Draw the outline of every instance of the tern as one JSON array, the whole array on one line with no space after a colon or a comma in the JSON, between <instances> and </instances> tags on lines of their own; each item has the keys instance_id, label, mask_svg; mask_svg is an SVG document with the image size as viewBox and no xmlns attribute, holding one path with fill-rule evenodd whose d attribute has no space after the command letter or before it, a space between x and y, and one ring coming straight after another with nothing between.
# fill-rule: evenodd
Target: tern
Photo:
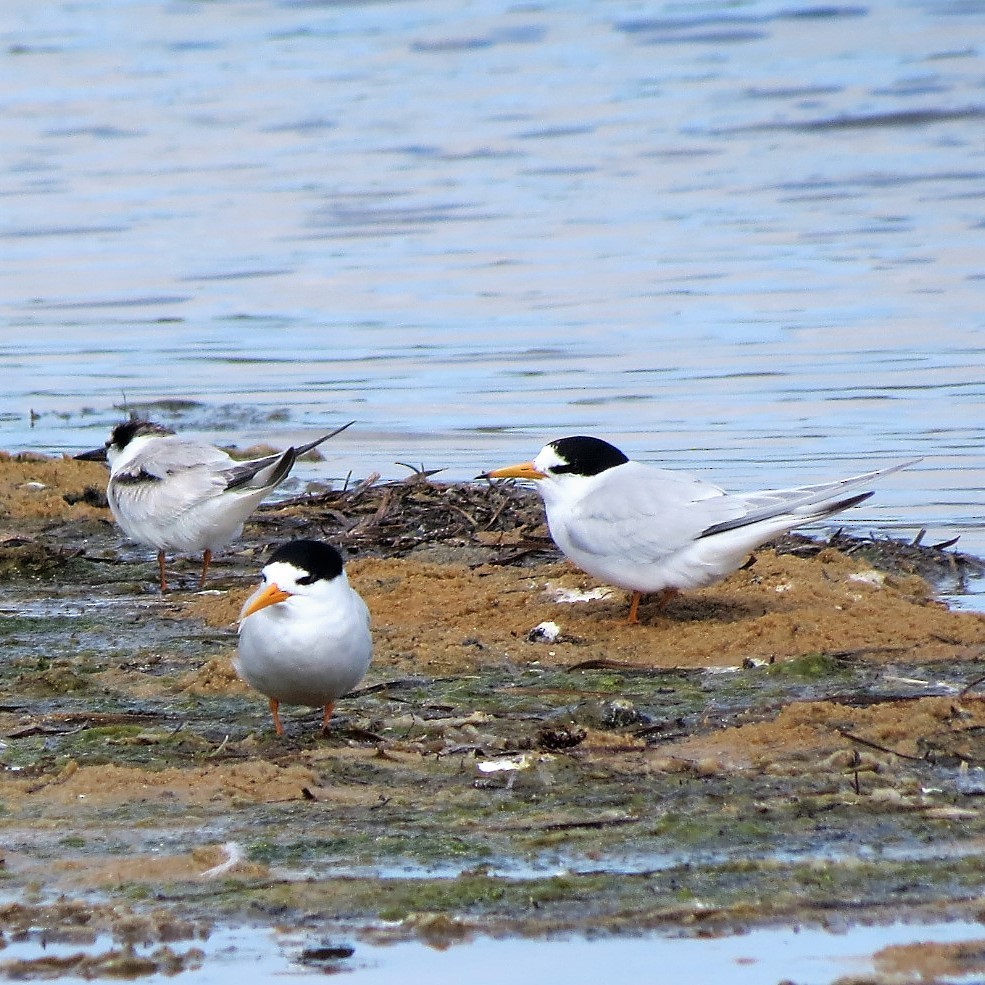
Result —
<instances>
[{"instance_id":1,"label":"tern","mask_svg":"<svg viewBox=\"0 0 985 985\"><path fill-rule=\"evenodd\" d=\"M364 601L348 582L340 552L333 546L314 540L293 540L277 548L261 571L261 584L247 600L240 614L239 645L235 666L240 678L268 697L277 735L284 734L278 708L283 703L323 707L322 731L327 729L337 699L356 687L367 672L372 654L370 614Z\"/></svg>"},{"instance_id":2,"label":"tern","mask_svg":"<svg viewBox=\"0 0 985 985\"><path fill-rule=\"evenodd\" d=\"M157 549L162 594L168 587L165 568L165 552L203 552L203 563L199 586L203 588L214 552L239 536L247 517L288 476L298 457L349 427L349 423L313 441L277 454L248 461L235 461L225 451L201 441L180 437L164 426L145 420L133 419L116 425L104 446L75 456L79 460L108 460L110 471L106 496L116 522L131 540Z\"/></svg>"},{"instance_id":3,"label":"tern","mask_svg":"<svg viewBox=\"0 0 985 985\"><path fill-rule=\"evenodd\" d=\"M638 606L644 593L660 593L663 600L676 592L708 586L741 567L753 550L780 533L858 505L874 493L858 488L913 464L916 460L832 482L793 488L732 494L698 477L633 461L607 441L591 436L572 436L549 442L532 461L485 472L478 479L511 478L534 480L543 499L550 533L560 550L576 566L603 581L633 592L628 622L638 623Z\"/></svg>"}]
</instances>

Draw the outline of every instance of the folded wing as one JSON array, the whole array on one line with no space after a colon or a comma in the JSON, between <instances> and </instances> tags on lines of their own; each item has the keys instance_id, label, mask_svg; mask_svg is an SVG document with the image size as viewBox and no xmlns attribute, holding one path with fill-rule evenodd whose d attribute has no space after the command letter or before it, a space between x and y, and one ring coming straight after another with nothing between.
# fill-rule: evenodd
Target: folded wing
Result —
<instances>
[{"instance_id":1,"label":"folded wing","mask_svg":"<svg viewBox=\"0 0 985 985\"><path fill-rule=\"evenodd\" d=\"M859 492L859 487L914 463L911 462L825 484L780 490L729 494L702 479L682 473L656 469L634 461L611 472L579 503L568 529L573 546L587 553L603 556L616 554L627 562L639 564L656 563L698 540L745 527L760 526L766 537L845 509L871 496L871 491Z\"/></svg>"}]
</instances>

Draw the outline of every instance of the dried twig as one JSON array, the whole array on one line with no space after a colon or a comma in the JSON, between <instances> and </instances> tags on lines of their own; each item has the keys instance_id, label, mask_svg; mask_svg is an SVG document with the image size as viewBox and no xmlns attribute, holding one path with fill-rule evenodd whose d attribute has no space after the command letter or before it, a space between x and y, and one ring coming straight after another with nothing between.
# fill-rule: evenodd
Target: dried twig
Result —
<instances>
[{"instance_id":1,"label":"dried twig","mask_svg":"<svg viewBox=\"0 0 985 985\"><path fill-rule=\"evenodd\" d=\"M859 736L843 728L834 729L841 735L846 738L861 745L886 753L891 754L903 759L915 762L926 763L926 761L923 757L906 754L899 751L879 744Z\"/></svg>"}]
</instances>

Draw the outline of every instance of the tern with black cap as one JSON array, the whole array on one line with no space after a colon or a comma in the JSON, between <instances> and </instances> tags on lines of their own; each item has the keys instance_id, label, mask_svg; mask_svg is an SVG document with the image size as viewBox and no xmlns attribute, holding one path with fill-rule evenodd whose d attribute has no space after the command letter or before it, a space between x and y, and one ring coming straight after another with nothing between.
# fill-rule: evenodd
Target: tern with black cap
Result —
<instances>
[{"instance_id":1,"label":"tern with black cap","mask_svg":"<svg viewBox=\"0 0 985 985\"><path fill-rule=\"evenodd\" d=\"M549 442L532 461L489 471L478 478L513 478L533 480L543 499L550 531L557 546L576 566L605 582L633 592L628 621L638 623L638 607L643 593L660 593L664 598L677 591L706 587L741 567L755 548L788 530L832 515L867 500L873 493L859 488L913 464L916 460L832 482L794 488L730 494L698 477L634 461L613 445L597 437L573 436Z\"/></svg>"},{"instance_id":2,"label":"tern with black cap","mask_svg":"<svg viewBox=\"0 0 985 985\"><path fill-rule=\"evenodd\" d=\"M168 589L165 567L165 552L203 552L203 564L199 586L203 588L213 552L240 536L246 518L288 476L298 457L349 427L353 421L315 440L280 453L248 461L235 461L225 451L201 441L180 437L167 428L148 420L131 419L115 426L104 446L75 456L79 460L106 460L111 467L106 496L116 522L131 540L157 549L162 594Z\"/></svg>"},{"instance_id":3,"label":"tern with black cap","mask_svg":"<svg viewBox=\"0 0 985 985\"><path fill-rule=\"evenodd\" d=\"M260 587L248 598L241 611L238 655L234 663L239 676L255 689L268 697L277 735L284 733L279 711L281 702L323 708L322 729L327 729L337 699L355 688L367 673L372 654L370 616L366 604L348 582L340 552L332 546L315 540L296 540L279 546L262 569Z\"/></svg>"}]
</instances>

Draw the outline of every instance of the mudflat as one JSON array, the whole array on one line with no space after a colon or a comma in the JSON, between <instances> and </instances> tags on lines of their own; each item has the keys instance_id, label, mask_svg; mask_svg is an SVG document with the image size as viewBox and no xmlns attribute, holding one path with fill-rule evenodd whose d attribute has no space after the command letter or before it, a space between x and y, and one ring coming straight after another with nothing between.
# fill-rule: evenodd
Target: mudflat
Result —
<instances>
[{"instance_id":1,"label":"mudflat","mask_svg":"<svg viewBox=\"0 0 985 985\"><path fill-rule=\"evenodd\" d=\"M152 551L123 542L105 505L102 465L23 454L0 457L1 682L0 819L5 837L0 928L6 936L98 930L113 936L113 951L82 955L96 973L110 973L98 961L137 960L123 945L136 936L158 947L139 956L133 975L184 967L202 959L194 942L216 924L290 922L378 937L418 935L445 942L475 933L630 932L653 927L707 933L777 921L844 925L859 920L977 917L985 878L980 848L985 831L985 616L949 609L935 594L939 585L982 573L982 563L955 550L869 536L789 537L756 553L749 565L714 587L641 606L641 626L627 625L628 597L575 570L552 547L538 496L508 484L441 484L421 474L391 483L375 479L261 508L239 541L215 559L212 584L197 592L197 558L170 558L173 592L160 596ZM317 709L282 708L287 735L276 737L263 698L238 681L232 668L238 612L272 546L297 536L327 539L347 552L349 577L374 614L375 657L364 686L339 702L331 732L321 735ZM0 972L37 975L42 965L3 966Z\"/></svg>"}]
</instances>

